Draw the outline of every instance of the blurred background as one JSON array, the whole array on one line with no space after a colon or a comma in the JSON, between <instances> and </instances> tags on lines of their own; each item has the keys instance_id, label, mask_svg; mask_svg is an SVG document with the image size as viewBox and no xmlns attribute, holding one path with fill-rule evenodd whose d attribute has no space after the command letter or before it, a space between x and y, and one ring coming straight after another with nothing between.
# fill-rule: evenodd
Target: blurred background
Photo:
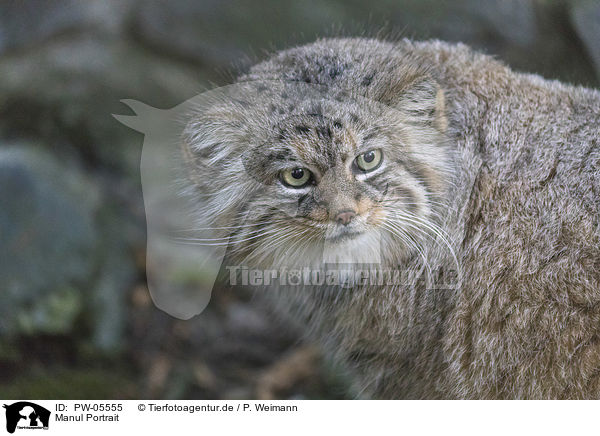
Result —
<instances>
[{"instance_id":1,"label":"blurred background","mask_svg":"<svg viewBox=\"0 0 600 436\"><path fill-rule=\"evenodd\" d=\"M159 108L170 108L206 89L231 82L237 74L272 51L325 36L356 35L444 39L463 42L499 58L517 70L538 73L548 78L597 88L600 77L600 0L368 0L310 0L306 1L256 0L139 1L133 0L0 0L0 397L14 399L136 399L348 398L347 380L290 326L284 326L264 307L241 290L216 288L206 311L188 322L172 318L154 307L145 284L145 221L138 168L143 136L118 123L111 115L131 113L119 100L132 97Z\"/></svg>"}]
</instances>

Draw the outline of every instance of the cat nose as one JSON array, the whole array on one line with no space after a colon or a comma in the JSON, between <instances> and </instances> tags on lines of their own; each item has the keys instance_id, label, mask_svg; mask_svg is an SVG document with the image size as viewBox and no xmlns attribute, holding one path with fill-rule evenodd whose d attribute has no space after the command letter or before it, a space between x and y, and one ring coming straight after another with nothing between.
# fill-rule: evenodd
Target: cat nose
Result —
<instances>
[{"instance_id":1,"label":"cat nose","mask_svg":"<svg viewBox=\"0 0 600 436\"><path fill-rule=\"evenodd\" d=\"M349 210L345 210L338 213L335 218L336 223L337 223L344 226L349 224L356 215L355 211Z\"/></svg>"}]
</instances>

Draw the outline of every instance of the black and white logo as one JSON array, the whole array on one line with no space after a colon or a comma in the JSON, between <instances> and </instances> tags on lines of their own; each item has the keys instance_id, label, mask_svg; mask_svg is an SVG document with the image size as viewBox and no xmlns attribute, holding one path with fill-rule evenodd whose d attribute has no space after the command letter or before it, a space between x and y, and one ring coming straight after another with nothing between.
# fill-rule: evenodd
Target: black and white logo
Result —
<instances>
[{"instance_id":1,"label":"black and white logo","mask_svg":"<svg viewBox=\"0 0 600 436\"><path fill-rule=\"evenodd\" d=\"M6 410L6 428L9 433L14 433L16 429L48 429L51 412L43 407L31 402L22 401L7 405L2 405Z\"/></svg>"}]
</instances>

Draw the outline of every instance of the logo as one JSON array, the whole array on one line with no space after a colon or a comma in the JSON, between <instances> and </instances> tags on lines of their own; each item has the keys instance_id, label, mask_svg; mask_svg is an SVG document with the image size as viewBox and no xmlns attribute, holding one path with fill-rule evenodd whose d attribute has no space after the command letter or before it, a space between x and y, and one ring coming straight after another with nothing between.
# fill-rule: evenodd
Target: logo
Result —
<instances>
[{"instance_id":1,"label":"logo","mask_svg":"<svg viewBox=\"0 0 600 436\"><path fill-rule=\"evenodd\" d=\"M48 429L49 421L51 412L43 407L31 402L21 401L23 402L17 402L10 405L2 405L6 410L6 428L9 433L14 433L16 429Z\"/></svg>"}]
</instances>

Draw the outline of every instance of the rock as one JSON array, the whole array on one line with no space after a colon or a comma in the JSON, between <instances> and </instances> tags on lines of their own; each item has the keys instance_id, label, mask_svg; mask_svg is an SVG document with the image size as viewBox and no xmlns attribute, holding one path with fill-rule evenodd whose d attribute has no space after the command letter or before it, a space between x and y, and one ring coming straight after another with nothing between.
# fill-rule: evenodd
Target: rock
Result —
<instances>
[{"instance_id":1,"label":"rock","mask_svg":"<svg viewBox=\"0 0 600 436\"><path fill-rule=\"evenodd\" d=\"M87 283L94 266L93 252L98 236L94 224L94 212L98 205L99 192L83 175L60 163L47 152L37 148L9 146L0 150L0 259L0 281L2 288L0 295L0 335L19 333L46 333L57 334L70 332L76 317L80 314L86 297L80 290L83 284Z\"/></svg>"},{"instance_id":2,"label":"rock","mask_svg":"<svg viewBox=\"0 0 600 436\"><path fill-rule=\"evenodd\" d=\"M131 254L131 248L124 233L132 234L124 223L124 217L119 215L117 211L109 211L104 213L98 224L101 229L102 241L96 251L104 254L99 269L98 278L92 289L92 293L89 303L86 308L90 316L90 327L92 331L91 342L95 349L105 352L116 352L122 349L125 339L125 333L128 307L126 302L128 295L135 283L137 272Z\"/></svg>"},{"instance_id":3,"label":"rock","mask_svg":"<svg viewBox=\"0 0 600 436\"><path fill-rule=\"evenodd\" d=\"M112 117L111 113L128 113L128 109L119 102L123 98L134 98L158 107L173 106L193 96L202 90L204 76L198 70L151 54L130 43L107 37L85 36L73 40L57 41L23 53L0 57L0 102L0 135L11 137L27 136L44 138L45 142L55 143L76 149L80 157L96 165L100 164L139 177L139 165L142 137L119 123Z\"/></svg>"},{"instance_id":4,"label":"rock","mask_svg":"<svg viewBox=\"0 0 600 436\"><path fill-rule=\"evenodd\" d=\"M593 59L598 77L600 78L600 2L593 0L577 0L572 3L570 11L571 15L571 19L578 35L584 43L591 58Z\"/></svg>"},{"instance_id":5,"label":"rock","mask_svg":"<svg viewBox=\"0 0 600 436\"><path fill-rule=\"evenodd\" d=\"M19 335L49 334L56 335L70 335L73 340L91 344L94 349L105 352L118 351L122 343L125 329L127 292L133 287L137 274L130 252L131 235L135 233L121 211L108 201L98 181L80 171L77 161L68 158L58 159L43 148L20 144L0 147L0 271L0 335L5 339Z\"/></svg>"}]
</instances>

